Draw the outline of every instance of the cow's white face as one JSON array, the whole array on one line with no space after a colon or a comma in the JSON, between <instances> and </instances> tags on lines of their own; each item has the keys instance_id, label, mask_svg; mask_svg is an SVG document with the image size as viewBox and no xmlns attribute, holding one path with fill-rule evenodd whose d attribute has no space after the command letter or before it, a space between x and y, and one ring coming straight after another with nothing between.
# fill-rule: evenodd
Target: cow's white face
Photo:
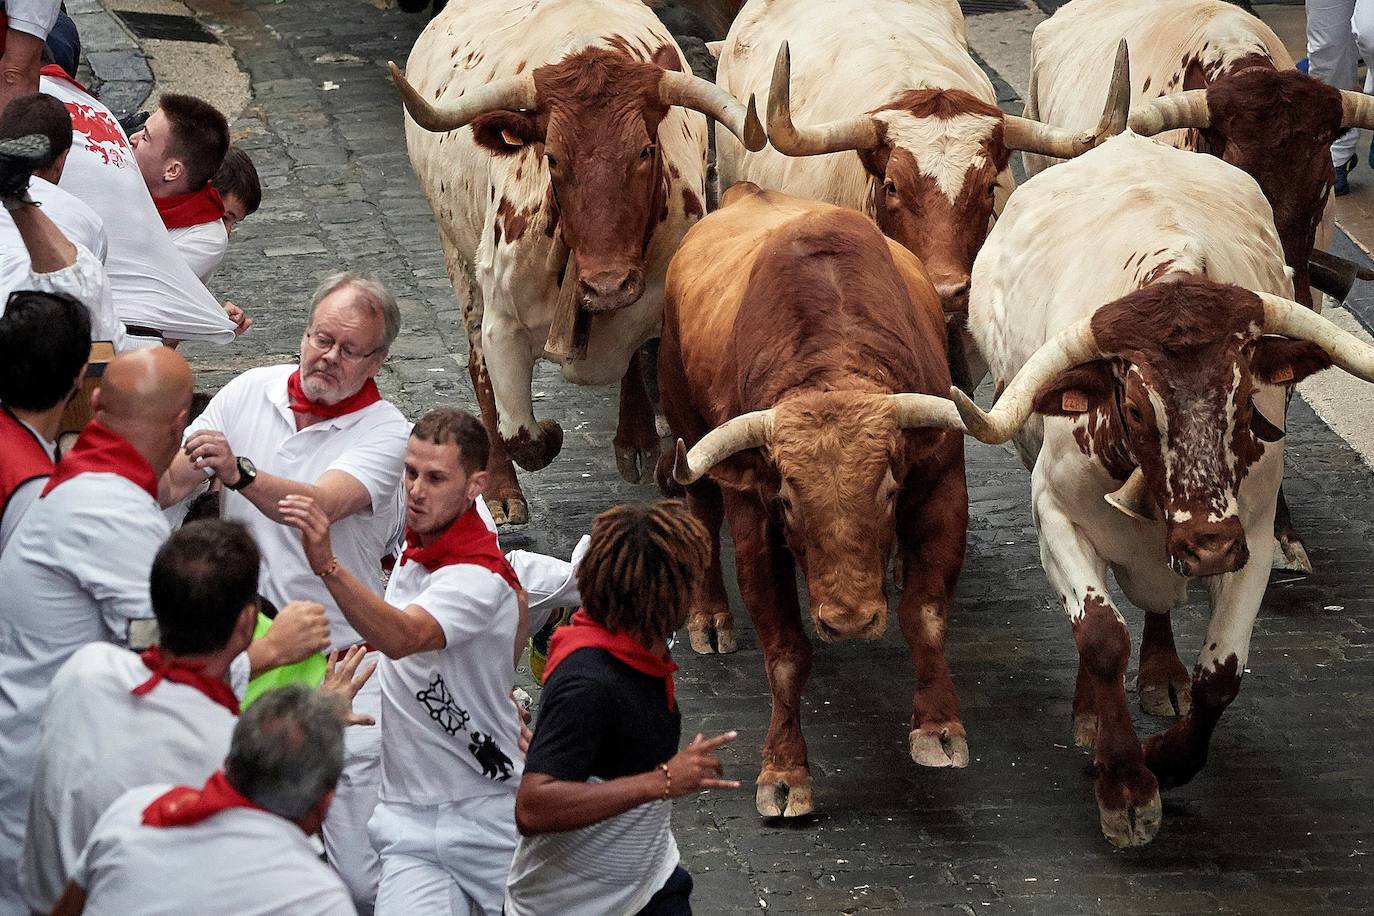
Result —
<instances>
[{"instance_id":1,"label":"cow's white face","mask_svg":"<svg viewBox=\"0 0 1374 916\"><path fill-rule=\"evenodd\" d=\"M999 173L1005 168L1010 154L1001 141L1002 116L998 109L961 90L914 90L872 116L882 125L883 140L878 147L858 154L873 181L872 205L875 218L885 233L921 258L948 313L967 310L969 274L975 257L986 236L993 207L993 195Z\"/></svg>"}]
</instances>

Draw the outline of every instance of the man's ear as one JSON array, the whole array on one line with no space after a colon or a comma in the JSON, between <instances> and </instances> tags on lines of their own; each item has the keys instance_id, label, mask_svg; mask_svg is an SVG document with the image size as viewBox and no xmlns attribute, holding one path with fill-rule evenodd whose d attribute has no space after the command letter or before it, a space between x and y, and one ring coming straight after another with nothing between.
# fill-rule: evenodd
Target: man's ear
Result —
<instances>
[{"instance_id":1,"label":"man's ear","mask_svg":"<svg viewBox=\"0 0 1374 916\"><path fill-rule=\"evenodd\" d=\"M232 638L240 645L246 647L252 640L256 625L259 606L256 597L244 606L236 622Z\"/></svg>"},{"instance_id":2,"label":"man's ear","mask_svg":"<svg viewBox=\"0 0 1374 916\"><path fill-rule=\"evenodd\" d=\"M1110 405L1114 396L1116 380L1107 360L1095 360L1065 371L1042 388L1035 397L1034 412L1049 416L1073 416Z\"/></svg>"},{"instance_id":3,"label":"man's ear","mask_svg":"<svg viewBox=\"0 0 1374 916\"><path fill-rule=\"evenodd\" d=\"M1323 348L1313 342L1279 337L1263 337L1257 342L1250 364L1251 372L1258 381L1272 385L1294 384L1317 372L1332 366L1331 357Z\"/></svg>"},{"instance_id":4,"label":"man's ear","mask_svg":"<svg viewBox=\"0 0 1374 916\"><path fill-rule=\"evenodd\" d=\"M170 183L176 182L186 175L186 165L180 160L176 159L172 159L164 166L163 178L165 182Z\"/></svg>"},{"instance_id":5,"label":"man's ear","mask_svg":"<svg viewBox=\"0 0 1374 916\"><path fill-rule=\"evenodd\" d=\"M490 152L499 155L508 155L520 152L526 146L544 142L544 132L534 116L519 112L502 110L484 114L475 119L471 124L474 142Z\"/></svg>"},{"instance_id":6,"label":"man's ear","mask_svg":"<svg viewBox=\"0 0 1374 916\"><path fill-rule=\"evenodd\" d=\"M466 495L468 499L474 501L484 493L488 485L490 476L490 471L484 470L475 471L468 475Z\"/></svg>"}]
</instances>

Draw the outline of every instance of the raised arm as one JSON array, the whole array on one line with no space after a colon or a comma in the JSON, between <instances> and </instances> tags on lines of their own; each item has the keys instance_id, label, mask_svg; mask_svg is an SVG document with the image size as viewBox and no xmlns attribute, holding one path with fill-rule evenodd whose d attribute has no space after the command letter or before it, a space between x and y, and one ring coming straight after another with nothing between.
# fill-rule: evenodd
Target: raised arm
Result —
<instances>
[{"instance_id":1,"label":"raised arm","mask_svg":"<svg viewBox=\"0 0 1374 916\"><path fill-rule=\"evenodd\" d=\"M413 604L401 610L389 604L360 582L334 558L329 535L330 519L310 497L298 493L285 496L278 510L284 523L301 531L303 548L312 570L320 576L346 618L362 637L389 658L398 659L420 652L433 651L444 648L447 642L442 626L423 608Z\"/></svg>"}]
</instances>

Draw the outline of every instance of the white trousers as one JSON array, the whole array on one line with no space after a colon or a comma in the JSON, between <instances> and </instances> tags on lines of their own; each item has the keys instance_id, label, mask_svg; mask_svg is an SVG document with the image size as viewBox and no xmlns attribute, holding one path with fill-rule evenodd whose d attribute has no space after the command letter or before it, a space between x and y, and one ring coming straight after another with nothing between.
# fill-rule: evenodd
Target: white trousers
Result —
<instances>
[{"instance_id":1,"label":"white trousers","mask_svg":"<svg viewBox=\"0 0 1374 916\"><path fill-rule=\"evenodd\" d=\"M1306 32L1310 76L1341 90L1358 89L1358 62L1361 56L1374 74L1374 0L1306 0L1307 27ZM1331 152L1334 165L1345 164L1354 154L1359 132L1352 129L1345 132L1332 143Z\"/></svg>"},{"instance_id":2,"label":"white trousers","mask_svg":"<svg viewBox=\"0 0 1374 916\"><path fill-rule=\"evenodd\" d=\"M431 807L382 802L377 806L368 830L381 858L381 881L376 903L376 916L500 916L505 896L507 881L518 838L515 822L513 791Z\"/></svg>"},{"instance_id":3,"label":"white trousers","mask_svg":"<svg viewBox=\"0 0 1374 916\"><path fill-rule=\"evenodd\" d=\"M344 767L322 830L322 834L328 861L341 877L353 898L359 916L371 916L381 874L380 861L368 837L367 825L377 805L381 772L380 682L375 674L353 699L354 712L371 716L379 724L372 726L351 726L345 729ZM381 657L378 652L370 652L359 666L364 668Z\"/></svg>"}]
</instances>

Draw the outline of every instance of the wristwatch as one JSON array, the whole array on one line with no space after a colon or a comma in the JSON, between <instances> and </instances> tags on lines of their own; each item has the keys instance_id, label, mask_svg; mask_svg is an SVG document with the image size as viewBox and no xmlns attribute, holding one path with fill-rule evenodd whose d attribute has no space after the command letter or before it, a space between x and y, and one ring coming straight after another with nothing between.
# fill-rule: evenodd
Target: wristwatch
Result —
<instances>
[{"instance_id":1,"label":"wristwatch","mask_svg":"<svg viewBox=\"0 0 1374 916\"><path fill-rule=\"evenodd\" d=\"M257 474L256 467L250 459L241 456L236 459L236 466L240 475L235 484L226 484L227 488L234 491L241 491L255 481Z\"/></svg>"}]
</instances>

